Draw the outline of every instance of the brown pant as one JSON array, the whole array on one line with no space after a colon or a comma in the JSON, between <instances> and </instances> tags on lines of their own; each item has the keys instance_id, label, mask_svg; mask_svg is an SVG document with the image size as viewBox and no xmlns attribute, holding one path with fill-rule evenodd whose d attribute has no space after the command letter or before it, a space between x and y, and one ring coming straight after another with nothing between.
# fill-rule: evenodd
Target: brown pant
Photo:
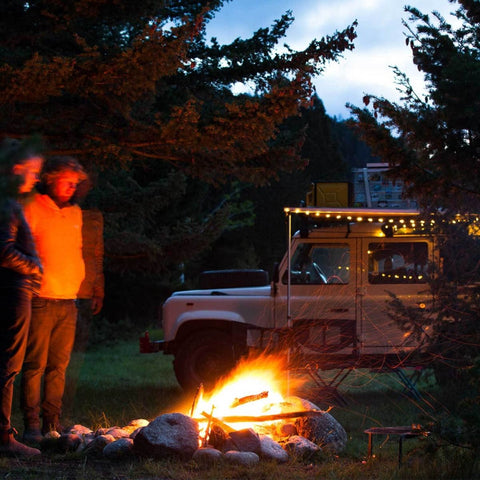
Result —
<instances>
[{"instance_id":1,"label":"brown pant","mask_svg":"<svg viewBox=\"0 0 480 480\"><path fill-rule=\"evenodd\" d=\"M57 418L61 415L62 401L65 385L65 374L69 363L74 341L77 313L76 305L74 300L64 300L50 299L38 297L32 300L32 316L22 377L21 403L26 427L37 427L40 423L40 410L45 418ZM43 378L43 398L41 398L42 385Z\"/></svg>"}]
</instances>

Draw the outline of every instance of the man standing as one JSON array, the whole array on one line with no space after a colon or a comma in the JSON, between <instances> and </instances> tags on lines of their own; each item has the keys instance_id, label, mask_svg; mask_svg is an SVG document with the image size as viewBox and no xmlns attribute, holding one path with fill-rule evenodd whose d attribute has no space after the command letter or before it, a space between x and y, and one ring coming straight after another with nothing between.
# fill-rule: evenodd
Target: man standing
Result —
<instances>
[{"instance_id":1,"label":"man standing","mask_svg":"<svg viewBox=\"0 0 480 480\"><path fill-rule=\"evenodd\" d=\"M55 157L46 161L42 173L42 193L37 195L24 209L44 270L39 296L32 301L32 317L22 378L22 392L21 403L25 424L24 441L32 443L39 442L45 434L51 431L61 431L60 419L65 382L65 373L69 363L75 335L77 312L75 301L81 283L84 277L85 269L82 253L82 213L80 207L70 202L79 182L86 178L85 172L76 159L69 157ZM40 430L40 412L43 416L43 424ZM43 399L42 396L42 377L43 379Z\"/></svg>"}]
</instances>

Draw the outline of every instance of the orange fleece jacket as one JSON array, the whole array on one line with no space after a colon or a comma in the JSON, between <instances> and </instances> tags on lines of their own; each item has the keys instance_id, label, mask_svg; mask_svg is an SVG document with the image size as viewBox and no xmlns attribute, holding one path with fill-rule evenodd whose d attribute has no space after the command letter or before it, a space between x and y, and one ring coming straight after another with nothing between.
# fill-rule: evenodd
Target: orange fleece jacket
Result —
<instances>
[{"instance_id":1,"label":"orange fleece jacket","mask_svg":"<svg viewBox=\"0 0 480 480\"><path fill-rule=\"evenodd\" d=\"M85 268L82 253L82 214L79 206L74 204L60 209L48 195L36 194L32 201L24 206L25 216L29 224L44 271L39 296L48 298L61 299L75 299L82 281L85 275Z\"/></svg>"}]
</instances>

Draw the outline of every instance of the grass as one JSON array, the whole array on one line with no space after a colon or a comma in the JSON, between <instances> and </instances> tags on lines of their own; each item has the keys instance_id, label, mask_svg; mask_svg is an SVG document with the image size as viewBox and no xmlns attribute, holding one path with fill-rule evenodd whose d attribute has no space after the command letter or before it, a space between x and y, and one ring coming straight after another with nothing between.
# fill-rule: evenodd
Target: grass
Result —
<instances>
[{"instance_id":1,"label":"grass","mask_svg":"<svg viewBox=\"0 0 480 480\"><path fill-rule=\"evenodd\" d=\"M317 479L322 480L397 479L446 480L476 478L473 472L475 463L470 451L450 446L439 447L435 436L404 441L404 463L399 469L397 462L398 439L374 438L374 458L367 460L367 435L363 432L368 427L419 424L425 425L435 417L438 406L435 402L435 385L431 375L427 372L421 376L418 384L424 400L416 400L406 393L398 378L392 374L376 374L364 371L354 371L339 389L346 403L334 405L331 414L344 426L349 438L346 450L339 455L322 453L308 460L294 459L283 465L265 462L250 468L227 465L201 467L191 462L180 462L172 460L132 459L119 461L94 460L76 455L42 455L41 459L20 460L0 458L0 476L11 479L60 480L109 479L216 480ZM72 358L68 382L69 388L63 418L65 424L80 424L93 428L126 424L136 418L152 419L160 414L172 411L181 411L191 403L177 384L173 373L172 358L161 354L139 354L138 343L135 339L92 348L83 355L75 353ZM325 408L333 403L318 389L318 382L311 381L303 386L300 395ZM18 387L15 393L14 425L21 426L21 415L18 409ZM77 382L72 382L76 369L79 373Z\"/></svg>"},{"instance_id":2,"label":"grass","mask_svg":"<svg viewBox=\"0 0 480 480\"><path fill-rule=\"evenodd\" d=\"M141 418L152 419L174 406L182 396L182 392L174 377L170 358L159 354L140 354L137 341L119 343L105 348L98 347L88 352L83 359L81 354L73 353L70 367L82 365L73 401L68 399L64 415L67 423L79 423L89 426L101 426L124 425L134 419ZM66 384L68 393L68 386L74 383L70 381Z\"/></svg>"}]
</instances>

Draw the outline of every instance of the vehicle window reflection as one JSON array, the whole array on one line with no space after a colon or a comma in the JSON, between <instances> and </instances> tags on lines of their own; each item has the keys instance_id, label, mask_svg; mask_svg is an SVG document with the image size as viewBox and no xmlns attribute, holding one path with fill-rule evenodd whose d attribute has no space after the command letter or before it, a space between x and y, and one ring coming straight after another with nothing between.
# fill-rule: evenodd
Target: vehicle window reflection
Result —
<instances>
[{"instance_id":1,"label":"vehicle window reflection","mask_svg":"<svg viewBox=\"0 0 480 480\"><path fill-rule=\"evenodd\" d=\"M369 283L376 284L394 284L417 283L427 283L428 257L428 244L424 242L373 242L368 245L368 275Z\"/></svg>"},{"instance_id":2,"label":"vehicle window reflection","mask_svg":"<svg viewBox=\"0 0 480 480\"><path fill-rule=\"evenodd\" d=\"M350 280L350 249L348 245L344 244L336 244L334 245L328 244L300 243L292 256L291 263L291 284L348 284ZM288 273L286 271L281 281L286 285Z\"/></svg>"}]
</instances>

